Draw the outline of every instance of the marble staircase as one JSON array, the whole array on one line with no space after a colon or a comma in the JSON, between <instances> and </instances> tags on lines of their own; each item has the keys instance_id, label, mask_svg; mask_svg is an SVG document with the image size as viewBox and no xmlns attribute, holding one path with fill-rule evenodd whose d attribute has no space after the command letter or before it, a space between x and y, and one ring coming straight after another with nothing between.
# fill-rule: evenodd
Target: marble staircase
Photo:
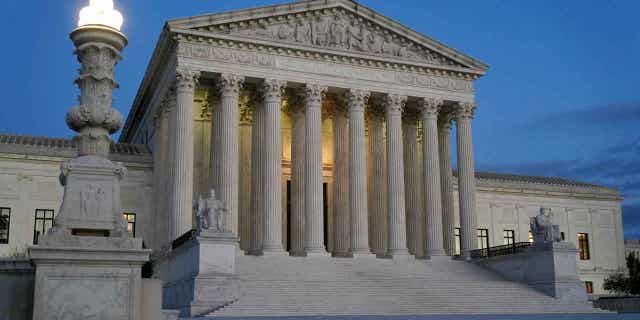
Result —
<instances>
[{"instance_id":1,"label":"marble staircase","mask_svg":"<svg viewBox=\"0 0 640 320\"><path fill-rule=\"evenodd\" d=\"M561 303L522 284L507 281L484 269L463 261L448 261L436 264L423 260L394 261L387 259L363 258L351 259L323 257L296 258L292 257L265 257L239 256L237 268L241 281L241 295L237 301L208 315L210 317L291 316L409 315L454 314L598 313L603 311L593 308L589 303L573 304Z\"/></svg>"}]
</instances>

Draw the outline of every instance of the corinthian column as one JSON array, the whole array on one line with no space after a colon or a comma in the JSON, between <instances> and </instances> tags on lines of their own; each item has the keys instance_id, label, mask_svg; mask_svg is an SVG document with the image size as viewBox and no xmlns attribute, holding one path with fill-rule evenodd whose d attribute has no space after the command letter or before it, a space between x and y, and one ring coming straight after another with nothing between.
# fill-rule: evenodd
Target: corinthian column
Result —
<instances>
[{"instance_id":1,"label":"corinthian column","mask_svg":"<svg viewBox=\"0 0 640 320\"><path fill-rule=\"evenodd\" d=\"M171 192L172 202L172 206L171 211L176 218L172 238L176 239L193 228L192 219L193 193L193 169L194 147L193 139L194 99L194 93L197 82L200 73L186 68L180 68L176 70L176 93L175 126L174 157L175 161L174 166L174 170L175 174Z\"/></svg>"},{"instance_id":2,"label":"corinthian column","mask_svg":"<svg viewBox=\"0 0 640 320\"><path fill-rule=\"evenodd\" d=\"M427 98L420 101L422 105L423 143L423 157L424 193L427 243L426 244L426 256L431 258L444 255L442 228L442 212L439 157L438 140L438 131L437 124L439 109L441 108L443 101L438 99Z\"/></svg>"},{"instance_id":3,"label":"corinthian column","mask_svg":"<svg viewBox=\"0 0 640 320\"><path fill-rule=\"evenodd\" d=\"M458 181L461 233L461 255L466 259L470 259L470 251L477 249L476 231L477 219L475 211L475 184L474 161L471 123L476 106L472 103L459 103L456 108L457 138L458 166Z\"/></svg>"},{"instance_id":4,"label":"corinthian column","mask_svg":"<svg viewBox=\"0 0 640 320\"><path fill-rule=\"evenodd\" d=\"M441 182L442 206L443 243L446 254L452 256L455 250L455 231L454 203L453 182L451 158L451 128L452 116L451 112L441 112L440 113L438 128L438 142L440 162Z\"/></svg>"},{"instance_id":5,"label":"corinthian column","mask_svg":"<svg viewBox=\"0 0 640 320\"><path fill-rule=\"evenodd\" d=\"M305 256L305 227L305 158L305 96L293 91L287 98L288 102L288 112L292 120L291 149L291 220L289 221L291 233L291 242L290 255L295 256Z\"/></svg>"},{"instance_id":6,"label":"corinthian column","mask_svg":"<svg viewBox=\"0 0 640 320\"><path fill-rule=\"evenodd\" d=\"M349 216L350 212L349 193L349 136L348 121L346 111L343 105L335 105L333 109L333 136L334 140L333 165L333 204L334 240L333 255L339 257L350 256L349 250L351 245L350 240L350 220Z\"/></svg>"},{"instance_id":7,"label":"corinthian column","mask_svg":"<svg viewBox=\"0 0 640 320\"><path fill-rule=\"evenodd\" d=\"M264 146L263 171L264 179L262 189L264 199L263 218L264 216L263 235L263 254L284 254L282 243L282 190L281 186L282 168L281 108L282 104L282 92L287 82L274 79L267 79L261 85L261 90L264 106Z\"/></svg>"},{"instance_id":8,"label":"corinthian column","mask_svg":"<svg viewBox=\"0 0 640 320\"><path fill-rule=\"evenodd\" d=\"M371 253L369 248L368 239L368 221L367 198L367 170L365 136L364 109L369 96L369 92L361 90L356 90L352 89L347 94L349 114L349 191L351 217L350 222L350 236L351 246L350 250L353 255L366 255Z\"/></svg>"},{"instance_id":9,"label":"corinthian column","mask_svg":"<svg viewBox=\"0 0 640 320\"><path fill-rule=\"evenodd\" d=\"M250 222L250 247L247 254L256 255L262 255L263 239L264 201L264 168L263 164L264 160L264 137L265 119L264 104L259 100L256 94L251 101L253 109L252 144L251 153L252 160L251 165L251 199Z\"/></svg>"},{"instance_id":10,"label":"corinthian column","mask_svg":"<svg viewBox=\"0 0 640 320\"><path fill-rule=\"evenodd\" d=\"M388 255L394 258L400 257L408 255L406 234L405 199L404 176L402 133L402 121L401 116L403 107L406 102L406 96L391 94L385 97L387 140L387 178L388 200Z\"/></svg>"},{"instance_id":11,"label":"corinthian column","mask_svg":"<svg viewBox=\"0 0 640 320\"><path fill-rule=\"evenodd\" d=\"M238 220L239 152L239 95L242 84L244 78L233 74L221 74L217 87L221 102L219 113L219 121L213 129L216 133L218 144L215 156L212 160L218 164L214 166L219 168L217 186L216 192L227 210L227 220L225 225L235 234L238 235Z\"/></svg>"},{"instance_id":12,"label":"corinthian column","mask_svg":"<svg viewBox=\"0 0 640 320\"><path fill-rule=\"evenodd\" d=\"M406 211L408 248L410 252L417 257L422 257L424 254L424 227L423 229L424 221L420 219L420 201L422 201L422 180L418 173L420 169L417 134L418 113L413 110L405 110L403 125L404 140L404 164L405 186L406 191L405 198L405 203Z\"/></svg>"},{"instance_id":13,"label":"corinthian column","mask_svg":"<svg viewBox=\"0 0 640 320\"><path fill-rule=\"evenodd\" d=\"M251 226L251 189L252 173L251 169L252 163L252 150L251 146L252 142L251 134L252 130L252 120L253 118L251 106L249 104L249 96L243 95L241 100L240 107L239 150L239 167L240 165L239 174L239 203L239 228L240 246L242 250L249 250L250 246L251 232L250 234Z\"/></svg>"},{"instance_id":14,"label":"corinthian column","mask_svg":"<svg viewBox=\"0 0 640 320\"><path fill-rule=\"evenodd\" d=\"M304 181L305 185L305 246L306 255L327 255L323 240L324 234L323 200L322 179L322 121L321 112L322 100L327 88L318 84L307 84L305 88L305 173Z\"/></svg>"},{"instance_id":15,"label":"corinthian column","mask_svg":"<svg viewBox=\"0 0 640 320\"><path fill-rule=\"evenodd\" d=\"M384 108L378 103L370 103L368 115L369 133L369 155L371 158L370 179L368 183L370 192L369 197L369 208L372 226L370 235L373 252L382 257L386 255L387 227L387 207L386 159L384 117Z\"/></svg>"}]
</instances>

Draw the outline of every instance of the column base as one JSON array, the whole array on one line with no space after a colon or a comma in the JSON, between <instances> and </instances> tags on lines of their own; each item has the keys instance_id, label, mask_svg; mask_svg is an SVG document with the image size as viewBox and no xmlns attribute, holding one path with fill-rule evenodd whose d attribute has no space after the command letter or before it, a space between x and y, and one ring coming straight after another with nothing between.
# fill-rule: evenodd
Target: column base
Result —
<instances>
[{"instance_id":1,"label":"column base","mask_svg":"<svg viewBox=\"0 0 640 320\"><path fill-rule=\"evenodd\" d=\"M433 264L444 264L448 263L452 261L452 257L444 254L441 254L437 255L432 255L428 257L426 257L427 261L431 262Z\"/></svg>"},{"instance_id":2,"label":"column base","mask_svg":"<svg viewBox=\"0 0 640 320\"><path fill-rule=\"evenodd\" d=\"M410 255L407 249L394 249L396 250L391 250L387 252L387 256L388 256L393 260L403 261L410 260L415 260L414 256Z\"/></svg>"},{"instance_id":3,"label":"column base","mask_svg":"<svg viewBox=\"0 0 640 320\"><path fill-rule=\"evenodd\" d=\"M320 249L316 249L318 248L314 249L306 249L306 256L309 257L329 257L331 256L324 248Z\"/></svg>"}]
</instances>

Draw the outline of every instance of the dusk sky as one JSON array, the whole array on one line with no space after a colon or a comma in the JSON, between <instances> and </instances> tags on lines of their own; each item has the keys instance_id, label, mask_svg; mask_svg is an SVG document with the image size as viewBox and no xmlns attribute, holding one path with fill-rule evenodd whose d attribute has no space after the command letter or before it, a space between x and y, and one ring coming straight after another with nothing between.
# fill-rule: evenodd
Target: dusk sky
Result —
<instances>
[{"instance_id":1,"label":"dusk sky","mask_svg":"<svg viewBox=\"0 0 640 320\"><path fill-rule=\"evenodd\" d=\"M564 177L620 189L624 197L623 211L626 238L640 238L640 66L640 25L636 17L640 11L640 1L592 0L479 1L383 0L364 0L360 3L490 65L487 75L476 82L478 109L473 127L477 170ZM72 84L79 66L73 54L73 46L67 34L76 27L78 10L87 4L89 0L1 0L0 5L3 49L0 53L3 63L1 82L3 105L0 109L0 133L70 137L74 134L67 128L64 119L67 110L77 102L78 89ZM115 107L126 116L142 78L163 24L168 19L278 3L283 1L236 0L230 1L206 0L116 0L116 7L125 15L123 30L131 43L123 53L124 59L117 67L117 79L122 87L115 92Z\"/></svg>"}]
</instances>

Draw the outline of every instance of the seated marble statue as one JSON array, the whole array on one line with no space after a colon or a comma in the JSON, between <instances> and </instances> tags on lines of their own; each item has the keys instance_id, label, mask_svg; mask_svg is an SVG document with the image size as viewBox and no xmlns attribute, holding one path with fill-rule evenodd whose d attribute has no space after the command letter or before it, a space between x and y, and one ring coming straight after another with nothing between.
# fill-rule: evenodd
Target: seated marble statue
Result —
<instances>
[{"instance_id":1,"label":"seated marble statue","mask_svg":"<svg viewBox=\"0 0 640 320\"><path fill-rule=\"evenodd\" d=\"M550 208L541 208L539 214L535 217L530 217L530 225L532 233L533 233L534 243L549 242L561 242L561 236L558 225L552 223L552 213Z\"/></svg>"},{"instance_id":2,"label":"seated marble statue","mask_svg":"<svg viewBox=\"0 0 640 320\"><path fill-rule=\"evenodd\" d=\"M216 198L215 190L212 189L208 198L203 199L201 195L193 207L196 212L197 222L197 230L200 232L204 230L215 232L227 232L225 223L226 209L225 209L222 201Z\"/></svg>"}]
</instances>

